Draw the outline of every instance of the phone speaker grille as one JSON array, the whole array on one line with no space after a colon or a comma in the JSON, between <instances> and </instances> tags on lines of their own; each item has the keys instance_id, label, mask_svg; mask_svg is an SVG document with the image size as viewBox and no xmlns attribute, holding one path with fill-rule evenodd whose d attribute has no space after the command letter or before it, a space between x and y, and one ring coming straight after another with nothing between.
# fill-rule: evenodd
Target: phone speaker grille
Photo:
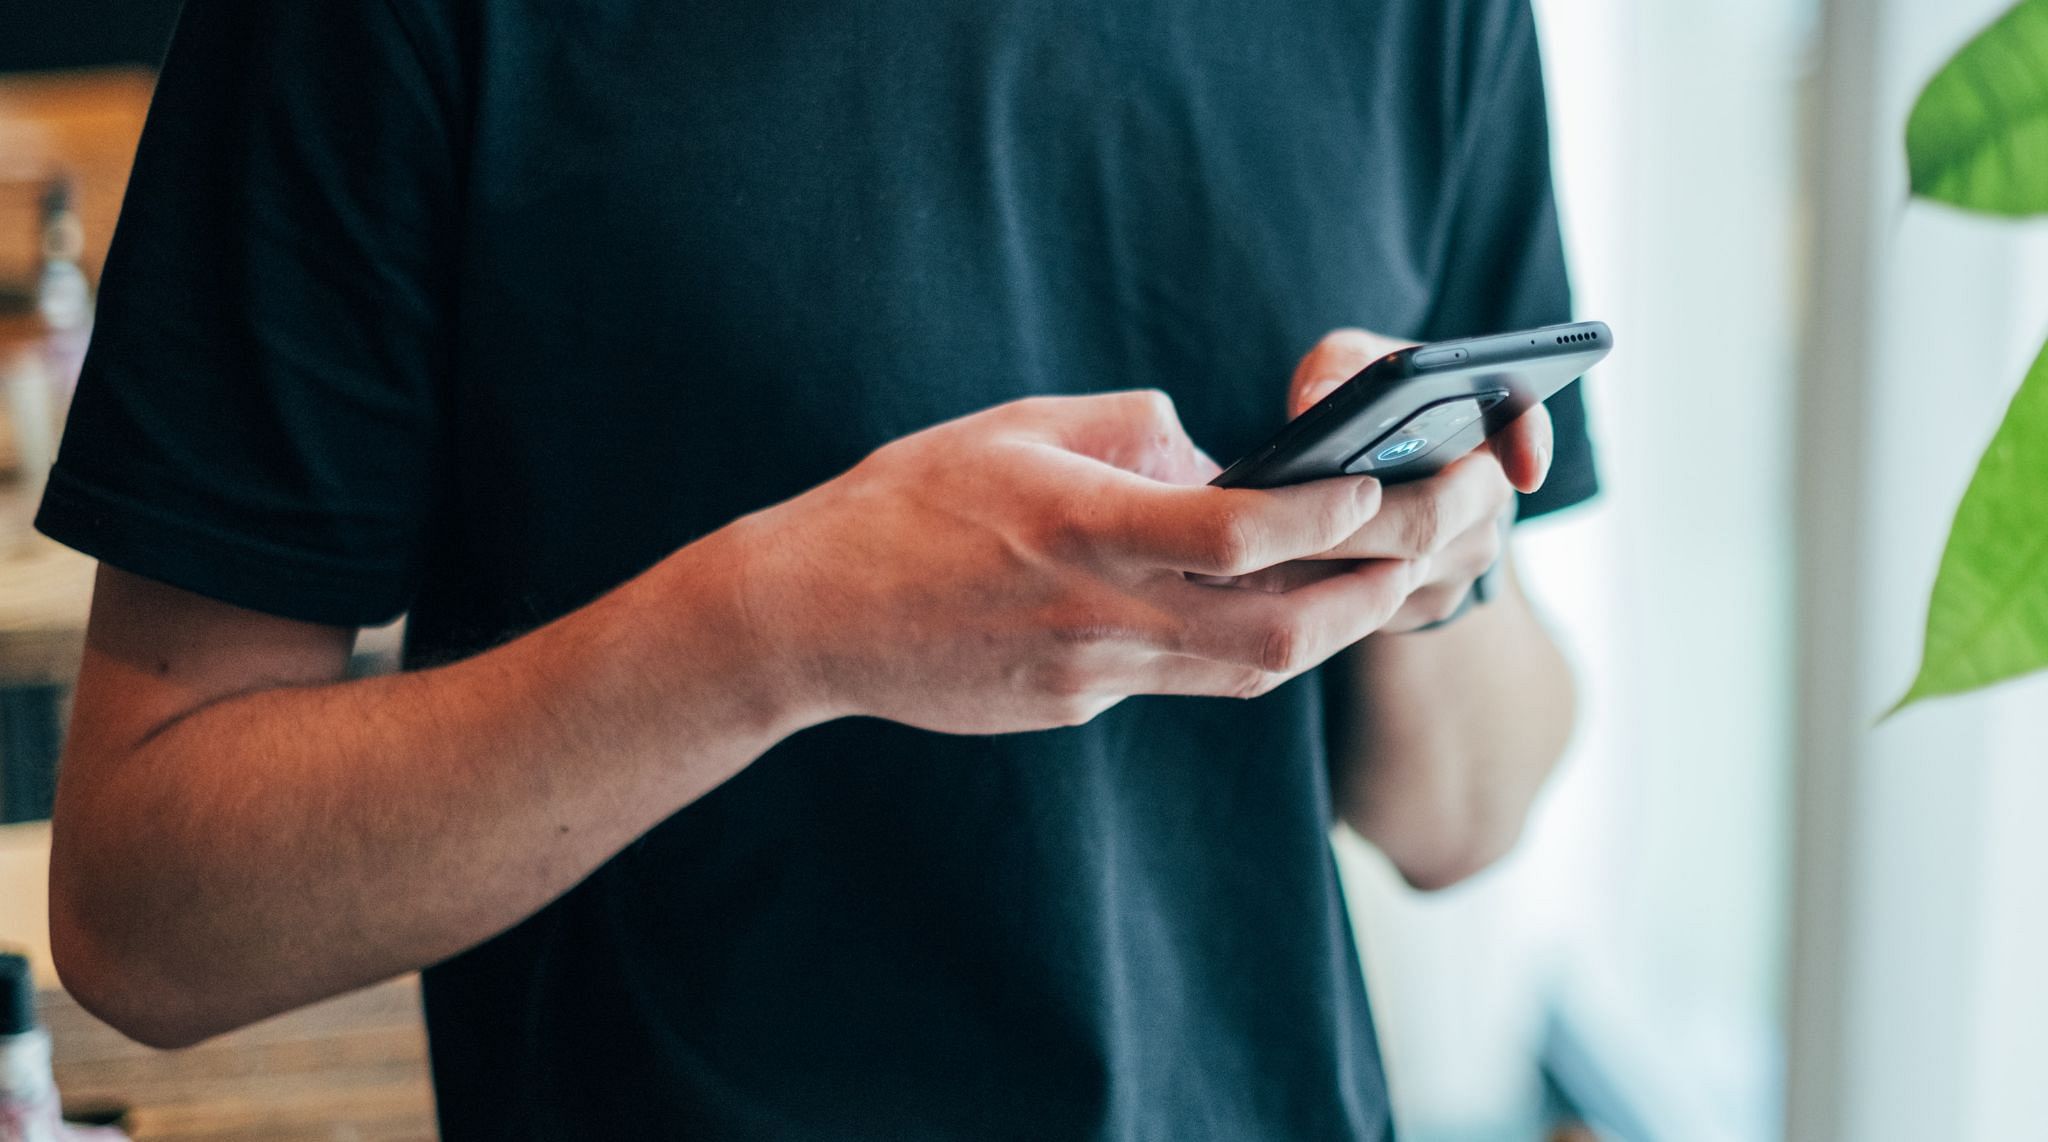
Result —
<instances>
[{"instance_id":1,"label":"phone speaker grille","mask_svg":"<svg viewBox=\"0 0 2048 1142\"><path fill-rule=\"evenodd\" d=\"M1555 338L1556 344L1561 345L1593 341L1597 339L1597 333L1590 330L1568 335L1559 335Z\"/></svg>"}]
</instances>

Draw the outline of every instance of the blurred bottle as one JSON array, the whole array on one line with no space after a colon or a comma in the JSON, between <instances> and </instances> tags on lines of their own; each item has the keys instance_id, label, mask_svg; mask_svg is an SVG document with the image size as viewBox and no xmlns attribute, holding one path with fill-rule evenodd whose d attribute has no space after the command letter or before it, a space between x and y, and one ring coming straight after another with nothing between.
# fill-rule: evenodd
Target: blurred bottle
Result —
<instances>
[{"instance_id":1,"label":"blurred bottle","mask_svg":"<svg viewBox=\"0 0 2048 1142\"><path fill-rule=\"evenodd\" d=\"M52 1069L52 1043L37 1016L34 986L27 958L17 953L0 953L0 1142L125 1142L125 1135L112 1129L71 1127L63 1121Z\"/></svg>"},{"instance_id":2,"label":"blurred bottle","mask_svg":"<svg viewBox=\"0 0 2048 1142\"><path fill-rule=\"evenodd\" d=\"M61 174L51 180L41 199L39 215L40 268L36 288L36 308L46 330L60 334L83 330L90 322L92 302L90 288L80 265L84 244L83 227L77 212L75 189L69 177Z\"/></svg>"},{"instance_id":3,"label":"blurred bottle","mask_svg":"<svg viewBox=\"0 0 2048 1142\"><path fill-rule=\"evenodd\" d=\"M0 953L0 1142L59 1142L63 1138L60 1107L51 1067L51 1043L47 1033L39 1024L27 958L14 953Z\"/></svg>"},{"instance_id":4,"label":"blurred bottle","mask_svg":"<svg viewBox=\"0 0 2048 1142\"><path fill-rule=\"evenodd\" d=\"M41 201L40 220L41 265L37 283L36 306L41 328L40 345L46 406L43 421L50 428L44 470L54 461L55 445L60 436L89 340L94 310L94 296L80 263L84 248L84 229L77 209L75 188L70 178L61 174L52 180Z\"/></svg>"}]
</instances>

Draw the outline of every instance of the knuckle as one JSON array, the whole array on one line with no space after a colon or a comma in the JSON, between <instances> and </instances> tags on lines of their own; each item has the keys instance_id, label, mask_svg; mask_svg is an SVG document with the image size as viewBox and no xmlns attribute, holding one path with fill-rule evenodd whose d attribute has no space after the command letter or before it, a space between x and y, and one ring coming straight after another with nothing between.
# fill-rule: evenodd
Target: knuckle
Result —
<instances>
[{"instance_id":1,"label":"knuckle","mask_svg":"<svg viewBox=\"0 0 2048 1142\"><path fill-rule=\"evenodd\" d=\"M1498 540L1489 535L1474 532L1460 538L1452 548L1430 560L1428 582L1446 587L1461 589L1486 571L1494 562L1497 557Z\"/></svg>"},{"instance_id":2,"label":"knuckle","mask_svg":"<svg viewBox=\"0 0 2048 1142\"><path fill-rule=\"evenodd\" d=\"M1341 494L1324 497L1318 510L1315 521L1317 542L1320 549L1326 551L1339 545L1352 535L1358 522L1357 509L1359 498L1355 490L1347 488Z\"/></svg>"},{"instance_id":3,"label":"knuckle","mask_svg":"<svg viewBox=\"0 0 2048 1142\"><path fill-rule=\"evenodd\" d=\"M1430 623L1441 622L1450 618L1456 613L1463 598L1464 590L1441 588L1432 590L1414 600L1424 622Z\"/></svg>"},{"instance_id":4,"label":"knuckle","mask_svg":"<svg viewBox=\"0 0 2048 1142\"><path fill-rule=\"evenodd\" d=\"M1064 705L1092 699L1095 695L1095 680L1093 672L1075 654L1061 654L1041 663L1036 672L1036 688L1043 694L1055 700L1056 704Z\"/></svg>"},{"instance_id":5,"label":"knuckle","mask_svg":"<svg viewBox=\"0 0 2048 1142\"><path fill-rule=\"evenodd\" d=\"M1162 427L1177 423L1177 411L1173 399L1164 391L1156 388L1136 390L1130 395L1136 412L1152 425Z\"/></svg>"},{"instance_id":6,"label":"knuckle","mask_svg":"<svg viewBox=\"0 0 2048 1142\"><path fill-rule=\"evenodd\" d=\"M1286 619L1272 624L1266 629L1261 640L1257 664L1260 669L1268 673L1285 675L1295 673L1305 666L1310 634L1298 620Z\"/></svg>"},{"instance_id":7,"label":"knuckle","mask_svg":"<svg viewBox=\"0 0 2048 1142\"><path fill-rule=\"evenodd\" d=\"M1408 552L1415 555L1433 555L1439 553L1446 542L1443 505L1439 497L1425 496L1413 501L1404 519L1401 531L1401 541Z\"/></svg>"},{"instance_id":8,"label":"knuckle","mask_svg":"<svg viewBox=\"0 0 2048 1142\"><path fill-rule=\"evenodd\" d=\"M1057 559L1069 562L1080 561L1096 553L1100 545L1101 529L1097 514L1086 502L1071 496L1055 496L1040 516L1036 530L1036 540L1041 550Z\"/></svg>"},{"instance_id":9,"label":"knuckle","mask_svg":"<svg viewBox=\"0 0 2048 1142\"><path fill-rule=\"evenodd\" d=\"M1242 575L1260 569L1253 565L1255 550L1252 531L1253 526L1246 512L1236 508L1226 508L1215 516L1204 540L1204 556L1217 573L1225 575Z\"/></svg>"}]
</instances>

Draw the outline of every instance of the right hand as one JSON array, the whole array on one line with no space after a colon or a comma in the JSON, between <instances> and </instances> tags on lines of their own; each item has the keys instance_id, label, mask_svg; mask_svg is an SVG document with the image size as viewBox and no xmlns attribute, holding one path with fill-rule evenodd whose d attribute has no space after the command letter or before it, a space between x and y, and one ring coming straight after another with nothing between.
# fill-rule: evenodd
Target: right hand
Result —
<instances>
[{"instance_id":1,"label":"right hand","mask_svg":"<svg viewBox=\"0 0 2048 1142\"><path fill-rule=\"evenodd\" d=\"M812 721L866 714L941 732L991 734L1081 724L1134 693L1257 697L1384 625L1413 589L1413 565L1403 560L1370 561L1286 592L1192 582L1188 576L1231 577L1322 553L1356 533L1379 510L1380 488L1372 479L1351 476L1271 491L1206 487L1218 467L1190 441L1164 393L1136 391L1093 396L1025 399L947 422L887 444L836 480L733 524L740 594L751 628L801 681Z\"/></svg>"}]
</instances>

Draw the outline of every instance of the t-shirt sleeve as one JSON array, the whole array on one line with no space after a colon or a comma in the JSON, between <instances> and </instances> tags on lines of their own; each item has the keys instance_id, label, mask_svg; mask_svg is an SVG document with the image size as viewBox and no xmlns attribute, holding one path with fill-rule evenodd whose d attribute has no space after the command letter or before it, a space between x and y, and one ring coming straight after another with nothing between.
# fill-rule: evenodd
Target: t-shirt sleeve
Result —
<instances>
[{"instance_id":1,"label":"t-shirt sleeve","mask_svg":"<svg viewBox=\"0 0 2048 1142\"><path fill-rule=\"evenodd\" d=\"M1424 337L1431 339L1487 334L1571 320L1571 301L1553 186L1546 101L1535 26L1529 0L1481 0L1458 6L1466 26L1449 38L1463 57L1453 68L1461 93L1456 102L1464 109L1454 157L1452 214L1439 290ZM1599 490L1580 381L1572 383L1546 402L1554 423L1555 447L1550 475L1539 492L1519 498L1518 519L1526 520L1588 500Z\"/></svg>"},{"instance_id":2,"label":"t-shirt sleeve","mask_svg":"<svg viewBox=\"0 0 2048 1142\"><path fill-rule=\"evenodd\" d=\"M189 0L162 71L104 273L95 331L37 525L48 535L116 567L251 609L321 623L367 626L408 608L438 495L458 164L448 79L427 66L411 27L380 0Z\"/></svg>"}]
</instances>

